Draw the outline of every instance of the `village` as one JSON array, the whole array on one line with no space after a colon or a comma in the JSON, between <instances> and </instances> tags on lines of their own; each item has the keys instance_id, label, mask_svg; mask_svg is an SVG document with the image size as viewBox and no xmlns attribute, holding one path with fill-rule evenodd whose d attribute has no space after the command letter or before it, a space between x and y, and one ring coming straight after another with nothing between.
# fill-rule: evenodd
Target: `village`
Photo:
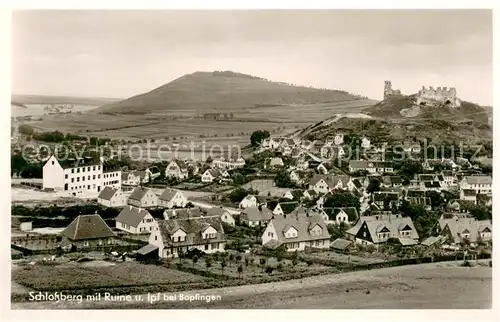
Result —
<instances>
[{"instance_id":1,"label":"village","mask_svg":"<svg viewBox=\"0 0 500 322\"><path fill-rule=\"evenodd\" d=\"M245 157L230 151L212 159L200 161L177 158L138 169L119 166L113 156L97 156L90 153L81 158L71 157L63 160L54 154L44 162L41 183L30 186L21 179L21 189L67 197L44 204L14 203L12 211L13 296L23 300L28 290L70 290L89 294L97 289L120 287L125 293L161 289L172 290L258 283L355 270L435 261L456 260L473 266L476 260L491 258L492 236L492 172L466 157L450 158L443 156L426 160L421 143L414 141L377 144L368 137L353 138L341 132L322 141L311 141L294 137L270 137L268 133L259 133L253 141L250 155ZM388 151L400 145L407 159L395 162ZM347 159L354 146L362 151L360 159ZM57 268L57 278L49 278L53 268Z\"/></svg>"}]
</instances>

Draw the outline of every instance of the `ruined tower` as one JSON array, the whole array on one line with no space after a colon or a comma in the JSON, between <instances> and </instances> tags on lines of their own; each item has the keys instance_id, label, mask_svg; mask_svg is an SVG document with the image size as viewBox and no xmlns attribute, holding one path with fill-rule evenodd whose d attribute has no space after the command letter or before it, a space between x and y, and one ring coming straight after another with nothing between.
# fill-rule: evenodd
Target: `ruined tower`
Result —
<instances>
[{"instance_id":1,"label":"ruined tower","mask_svg":"<svg viewBox=\"0 0 500 322\"><path fill-rule=\"evenodd\" d=\"M390 96L401 95L401 94L400 90L393 90L391 81L386 80L385 82L384 89L384 94L383 99L385 100Z\"/></svg>"}]
</instances>

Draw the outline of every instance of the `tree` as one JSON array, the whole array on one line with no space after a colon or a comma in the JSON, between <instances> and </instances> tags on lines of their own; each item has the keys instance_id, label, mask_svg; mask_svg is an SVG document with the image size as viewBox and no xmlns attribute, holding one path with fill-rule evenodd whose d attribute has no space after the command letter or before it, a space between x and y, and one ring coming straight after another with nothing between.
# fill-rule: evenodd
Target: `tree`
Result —
<instances>
[{"instance_id":1,"label":"tree","mask_svg":"<svg viewBox=\"0 0 500 322\"><path fill-rule=\"evenodd\" d=\"M276 268L277 268L278 271L282 272L284 268L283 264L281 263L279 263Z\"/></svg>"},{"instance_id":2,"label":"tree","mask_svg":"<svg viewBox=\"0 0 500 322\"><path fill-rule=\"evenodd\" d=\"M20 134L30 136L34 134L34 130L33 127L27 124L22 124L20 125L19 126L18 131Z\"/></svg>"},{"instance_id":3,"label":"tree","mask_svg":"<svg viewBox=\"0 0 500 322\"><path fill-rule=\"evenodd\" d=\"M198 256L194 255L196 256L193 256L192 260L193 266L193 270L195 265L198 261Z\"/></svg>"},{"instance_id":4,"label":"tree","mask_svg":"<svg viewBox=\"0 0 500 322\"><path fill-rule=\"evenodd\" d=\"M359 213L360 208L360 204L359 199L349 192L341 191L333 191L332 193L333 195L327 198L324 203L324 207L355 207L358 211Z\"/></svg>"},{"instance_id":5,"label":"tree","mask_svg":"<svg viewBox=\"0 0 500 322\"><path fill-rule=\"evenodd\" d=\"M343 222L339 223L341 224L331 224L327 226L329 232L331 237L331 240L335 240L339 238L344 238L345 236L345 234L348 228L346 224Z\"/></svg>"},{"instance_id":6,"label":"tree","mask_svg":"<svg viewBox=\"0 0 500 322\"><path fill-rule=\"evenodd\" d=\"M445 201L441 194L435 191L427 191L425 196L430 198L432 208L438 208L444 205L445 203Z\"/></svg>"},{"instance_id":7,"label":"tree","mask_svg":"<svg viewBox=\"0 0 500 322\"><path fill-rule=\"evenodd\" d=\"M368 186L366 190L370 194L377 191L380 191L381 182L377 179L370 179Z\"/></svg>"},{"instance_id":8,"label":"tree","mask_svg":"<svg viewBox=\"0 0 500 322\"><path fill-rule=\"evenodd\" d=\"M291 179L290 178L289 174L284 170L279 170L274 179L274 181L277 187L284 188L292 188L295 186Z\"/></svg>"},{"instance_id":9,"label":"tree","mask_svg":"<svg viewBox=\"0 0 500 322\"><path fill-rule=\"evenodd\" d=\"M220 264L221 266L221 272L223 276L224 274L224 269L227 265L226 259L224 258L223 258Z\"/></svg>"},{"instance_id":10,"label":"tree","mask_svg":"<svg viewBox=\"0 0 500 322\"><path fill-rule=\"evenodd\" d=\"M235 259L237 263L241 262L242 258L242 257L239 253L235 258Z\"/></svg>"},{"instance_id":11,"label":"tree","mask_svg":"<svg viewBox=\"0 0 500 322\"><path fill-rule=\"evenodd\" d=\"M237 269L240 280L241 279L241 275L243 271L243 266L240 264Z\"/></svg>"},{"instance_id":12,"label":"tree","mask_svg":"<svg viewBox=\"0 0 500 322\"><path fill-rule=\"evenodd\" d=\"M244 198L248 195L248 193L245 189L241 188L237 188L230 192L228 196L232 203L239 203Z\"/></svg>"},{"instance_id":13,"label":"tree","mask_svg":"<svg viewBox=\"0 0 500 322\"><path fill-rule=\"evenodd\" d=\"M229 256L229 267L231 267L231 262L234 261L234 256L235 255L231 254Z\"/></svg>"},{"instance_id":14,"label":"tree","mask_svg":"<svg viewBox=\"0 0 500 322\"><path fill-rule=\"evenodd\" d=\"M262 258L260 259L260 263L262 270L263 272L264 270L264 269L266 262L266 258Z\"/></svg>"},{"instance_id":15,"label":"tree","mask_svg":"<svg viewBox=\"0 0 500 322\"><path fill-rule=\"evenodd\" d=\"M245 257L245 266L248 267L249 265L250 259L247 257Z\"/></svg>"},{"instance_id":16,"label":"tree","mask_svg":"<svg viewBox=\"0 0 500 322\"><path fill-rule=\"evenodd\" d=\"M257 130L259 131L254 131L251 135L250 139L252 148L253 147L257 147L262 141L270 136L269 132L267 131L263 131Z\"/></svg>"},{"instance_id":17,"label":"tree","mask_svg":"<svg viewBox=\"0 0 500 322\"><path fill-rule=\"evenodd\" d=\"M232 179L235 184L240 185L245 184L246 181L244 176L241 174L237 172L236 172L232 174Z\"/></svg>"},{"instance_id":18,"label":"tree","mask_svg":"<svg viewBox=\"0 0 500 322\"><path fill-rule=\"evenodd\" d=\"M271 274L272 274L272 273L274 269L272 266L268 265L267 267L266 265L265 271L266 273Z\"/></svg>"},{"instance_id":19,"label":"tree","mask_svg":"<svg viewBox=\"0 0 500 322\"><path fill-rule=\"evenodd\" d=\"M212 266L212 259L210 257L206 257L208 258L205 258L205 263L207 270Z\"/></svg>"}]
</instances>

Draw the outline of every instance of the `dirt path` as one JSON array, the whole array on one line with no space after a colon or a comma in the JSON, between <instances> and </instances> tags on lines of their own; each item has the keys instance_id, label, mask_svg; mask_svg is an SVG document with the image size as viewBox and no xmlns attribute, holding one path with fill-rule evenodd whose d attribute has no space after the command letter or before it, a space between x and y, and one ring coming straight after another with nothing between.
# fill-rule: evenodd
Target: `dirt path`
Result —
<instances>
[{"instance_id":1,"label":"dirt path","mask_svg":"<svg viewBox=\"0 0 500 322\"><path fill-rule=\"evenodd\" d=\"M157 309L176 308L180 309L199 308L265 308L282 309L293 308L304 309L308 308L325 309L334 308L343 309L366 308L391 309L410 308L414 309L447 308L489 308L492 304L492 271L490 267L481 266L470 268L458 267L453 263L438 263L389 268L367 271L313 277L297 280L273 283L174 293L166 293L165 300L152 303L148 302L148 294L142 294L142 301L133 300L118 302L105 301L61 302L35 302L13 303L11 309ZM205 301L207 296L220 297L209 302ZM181 295L188 298L193 297L193 301L181 300Z\"/></svg>"}]
</instances>

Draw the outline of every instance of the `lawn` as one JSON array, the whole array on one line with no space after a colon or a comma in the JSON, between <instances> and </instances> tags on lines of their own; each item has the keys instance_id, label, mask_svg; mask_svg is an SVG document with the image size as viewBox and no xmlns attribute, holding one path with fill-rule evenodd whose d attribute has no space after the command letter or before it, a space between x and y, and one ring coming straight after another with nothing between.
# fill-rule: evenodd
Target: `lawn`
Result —
<instances>
[{"instance_id":1,"label":"lawn","mask_svg":"<svg viewBox=\"0 0 500 322\"><path fill-rule=\"evenodd\" d=\"M118 263L114 265L102 267L92 267L77 263L71 261L71 263L60 265L45 265L41 264L20 266L12 270L12 280L21 285L40 291L57 291L61 290L99 288L131 286L138 286L152 284L177 284L195 282L202 282L206 278L195 275L170 269L160 266L139 264L134 262Z\"/></svg>"}]
</instances>

